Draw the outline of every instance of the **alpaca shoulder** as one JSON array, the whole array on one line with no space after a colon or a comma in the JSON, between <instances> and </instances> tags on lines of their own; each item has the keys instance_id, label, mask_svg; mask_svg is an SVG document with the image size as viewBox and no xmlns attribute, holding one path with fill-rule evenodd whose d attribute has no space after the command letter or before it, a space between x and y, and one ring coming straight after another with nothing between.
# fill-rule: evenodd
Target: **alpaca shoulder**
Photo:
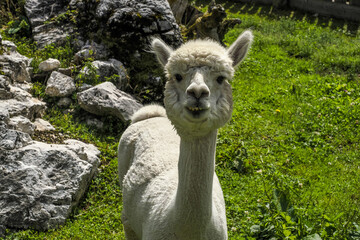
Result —
<instances>
[{"instance_id":1,"label":"alpaca shoulder","mask_svg":"<svg viewBox=\"0 0 360 240\"><path fill-rule=\"evenodd\" d=\"M120 141L119 148L119 172L124 172L123 187L130 189L137 185L138 186L151 181L155 177L163 172L176 167L178 162L180 138L176 133L168 119L163 117L154 117L137 122L129 126ZM126 163L126 158L130 158L127 165Z\"/></svg>"}]
</instances>

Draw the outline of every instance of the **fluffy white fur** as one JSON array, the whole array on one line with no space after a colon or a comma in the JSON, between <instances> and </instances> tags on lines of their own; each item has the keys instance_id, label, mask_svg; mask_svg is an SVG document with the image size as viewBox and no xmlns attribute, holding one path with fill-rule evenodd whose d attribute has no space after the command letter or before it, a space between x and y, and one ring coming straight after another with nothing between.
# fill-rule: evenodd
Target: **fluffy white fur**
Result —
<instances>
[{"instance_id":1,"label":"fluffy white fur","mask_svg":"<svg viewBox=\"0 0 360 240\"><path fill-rule=\"evenodd\" d=\"M148 106L141 109L133 117L133 123L124 133L120 141L118 150L119 168L119 177L123 193L123 208L122 219L127 240L222 240L227 239L227 229L224 200L222 190L215 172L215 156L217 129L222 126L230 119L232 111L232 94L231 87L228 81L233 77L234 69L244 58L251 44L254 35L249 31L245 31L228 50L213 41L205 40L197 40L188 42L175 51L160 40L154 38L152 45L159 61L164 67L168 80L166 84L164 100L167 118L163 108L159 106Z\"/></svg>"}]
</instances>

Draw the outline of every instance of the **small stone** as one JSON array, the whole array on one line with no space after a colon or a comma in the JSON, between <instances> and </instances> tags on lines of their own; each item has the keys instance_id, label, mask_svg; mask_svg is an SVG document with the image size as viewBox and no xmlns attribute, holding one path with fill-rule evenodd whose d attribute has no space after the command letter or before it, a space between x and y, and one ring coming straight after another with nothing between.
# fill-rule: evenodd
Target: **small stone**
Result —
<instances>
[{"instance_id":1,"label":"small stone","mask_svg":"<svg viewBox=\"0 0 360 240\"><path fill-rule=\"evenodd\" d=\"M70 106L72 102L73 101L69 98L67 97L63 97L65 98L61 98L57 103L57 107L58 106L62 108L66 108Z\"/></svg>"},{"instance_id":2,"label":"small stone","mask_svg":"<svg viewBox=\"0 0 360 240\"><path fill-rule=\"evenodd\" d=\"M95 118L89 118L86 120L86 124L90 126L95 127L98 129L102 129L104 127L104 123L101 121Z\"/></svg>"},{"instance_id":3,"label":"small stone","mask_svg":"<svg viewBox=\"0 0 360 240\"><path fill-rule=\"evenodd\" d=\"M45 91L46 94L53 97L62 97L71 95L76 89L76 87L73 79L70 77L56 71L54 71L48 80L47 85Z\"/></svg>"},{"instance_id":4,"label":"small stone","mask_svg":"<svg viewBox=\"0 0 360 240\"><path fill-rule=\"evenodd\" d=\"M39 70L44 71L46 72L55 70L59 68L61 63L60 62L59 60L51 58L48 59L44 61L39 64Z\"/></svg>"},{"instance_id":5,"label":"small stone","mask_svg":"<svg viewBox=\"0 0 360 240\"><path fill-rule=\"evenodd\" d=\"M38 119L35 119L34 124L36 128L36 131L54 131L55 129L49 122L40 118L36 118Z\"/></svg>"}]
</instances>

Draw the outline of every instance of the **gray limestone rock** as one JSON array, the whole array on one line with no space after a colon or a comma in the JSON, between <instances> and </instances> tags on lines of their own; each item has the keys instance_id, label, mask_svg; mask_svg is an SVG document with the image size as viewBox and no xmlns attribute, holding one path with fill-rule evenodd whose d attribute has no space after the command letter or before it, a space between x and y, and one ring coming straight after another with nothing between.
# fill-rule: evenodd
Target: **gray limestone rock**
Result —
<instances>
[{"instance_id":1,"label":"gray limestone rock","mask_svg":"<svg viewBox=\"0 0 360 240\"><path fill-rule=\"evenodd\" d=\"M36 132L37 131L54 131L55 129L49 122L40 118L36 118L34 122Z\"/></svg>"},{"instance_id":2,"label":"gray limestone rock","mask_svg":"<svg viewBox=\"0 0 360 240\"><path fill-rule=\"evenodd\" d=\"M59 68L61 63L60 62L59 60L51 58L48 59L44 61L39 64L39 70L47 72L55 70Z\"/></svg>"},{"instance_id":3,"label":"gray limestone rock","mask_svg":"<svg viewBox=\"0 0 360 240\"><path fill-rule=\"evenodd\" d=\"M32 135L34 133L36 125L29 120L29 119L22 116L16 116L9 119L11 120L8 122L8 126L13 129Z\"/></svg>"},{"instance_id":4,"label":"gray limestone rock","mask_svg":"<svg viewBox=\"0 0 360 240\"><path fill-rule=\"evenodd\" d=\"M51 22L52 19L66 12L69 0L27 0L24 7L27 16L29 20L32 27L33 38L37 44L40 48L52 43L59 44L59 45L66 42L67 37L71 35L75 30L75 26L70 23L65 23L61 25Z\"/></svg>"},{"instance_id":5,"label":"gray limestone rock","mask_svg":"<svg viewBox=\"0 0 360 240\"><path fill-rule=\"evenodd\" d=\"M29 82L31 81L30 74L28 70L29 64L29 59L23 56L20 57L18 54L14 53L15 54L5 55L0 55L0 67L3 73L7 76L14 82Z\"/></svg>"},{"instance_id":6,"label":"gray limestone rock","mask_svg":"<svg viewBox=\"0 0 360 240\"><path fill-rule=\"evenodd\" d=\"M80 51L79 51L75 54L74 59L75 63L80 63L86 60L91 57L92 58L96 60L99 60L106 59L110 56L110 52L108 48L105 45L96 43L95 41L90 41L88 40L83 47L82 47Z\"/></svg>"},{"instance_id":7,"label":"gray limestone rock","mask_svg":"<svg viewBox=\"0 0 360 240\"><path fill-rule=\"evenodd\" d=\"M71 95L76 89L76 87L73 79L70 77L56 71L53 71L48 80L47 83L45 91L46 94L53 97L62 97Z\"/></svg>"},{"instance_id":8,"label":"gray limestone rock","mask_svg":"<svg viewBox=\"0 0 360 240\"><path fill-rule=\"evenodd\" d=\"M112 82L115 83L116 87L119 89L123 90L125 87L127 83L128 79L128 75L126 70L123 64L119 61L115 59L110 59L107 61L103 61L99 60L95 61L92 62L92 66L96 69L96 73L99 77L99 81L103 82L107 80L107 78L113 77ZM89 70L86 66L80 73L86 76L89 75ZM116 75L115 77L114 79L114 75Z\"/></svg>"},{"instance_id":9,"label":"gray limestone rock","mask_svg":"<svg viewBox=\"0 0 360 240\"><path fill-rule=\"evenodd\" d=\"M8 129L7 127L3 126L0 125L0 153L2 152L6 152L6 150L11 150L23 147L29 144L32 140L29 134L21 132L16 130ZM0 196L2 195L0 190ZM0 165L1 167L1 163L0 161ZM1 226L1 222L0 220L0 224ZM1 156L0 159L2 160Z\"/></svg>"},{"instance_id":10,"label":"gray limestone rock","mask_svg":"<svg viewBox=\"0 0 360 240\"><path fill-rule=\"evenodd\" d=\"M31 98L26 101L20 101L15 99L1 100L0 101L0 109L7 109L11 117L14 116L21 115L31 120L35 119L37 117L41 117L43 114L46 107L45 103L35 98Z\"/></svg>"},{"instance_id":11,"label":"gray limestone rock","mask_svg":"<svg viewBox=\"0 0 360 240\"><path fill-rule=\"evenodd\" d=\"M85 110L91 113L98 115L111 115L116 116L124 122L130 121L131 117L135 111L136 111L143 106L130 95L117 89L115 85L110 82L106 82L77 94L79 106Z\"/></svg>"},{"instance_id":12,"label":"gray limestone rock","mask_svg":"<svg viewBox=\"0 0 360 240\"><path fill-rule=\"evenodd\" d=\"M73 101L69 98L67 97L63 97L65 98L61 98L57 103L57 107L58 106L62 108L66 108L70 106L72 102Z\"/></svg>"},{"instance_id":13,"label":"gray limestone rock","mask_svg":"<svg viewBox=\"0 0 360 240\"><path fill-rule=\"evenodd\" d=\"M96 118L90 118L92 117L86 119L86 124L90 126L95 127L98 129L102 129L104 127L104 123Z\"/></svg>"},{"instance_id":14,"label":"gray limestone rock","mask_svg":"<svg viewBox=\"0 0 360 240\"><path fill-rule=\"evenodd\" d=\"M14 228L46 230L62 225L69 216L73 208L76 206L86 190L99 165L99 151L93 145L87 144L74 140L68 140L63 144L58 145L38 142L33 142L26 146L7 151L0 151L0 225L9 228Z\"/></svg>"},{"instance_id":15,"label":"gray limestone rock","mask_svg":"<svg viewBox=\"0 0 360 240\"><path fill-rule=\"evenodd\" d=\"M46 106L45 102L43 102L33 97L26 91L16 87L10 86L10 91L14 98L3 100L0 99L0 109L6 109L11 117L21 115L33 121L36 117L41 117L45 110Z\"/></svg>"},{"instance_id":16,"label":"gray limestone rock","mask_svg":"<svg viewBox=\"0 0 360 240\"><path fill-rule=\"evenodd\" d=\"M0 125L7 125L10 119L10 116L8 110L4 108L0 108Z\"/></svg>"},{"instance_id":17,"label":"gray limestone rock","mask_svg":"<svg viewBox=\"0 0 360 240\"><path fill-rule=\"evenodd\" d=\"M3 75L0 75L0 99L8 99L13 97L12 93L10 91L10 82L9 78Z\"/></svg>"}]
</instances>

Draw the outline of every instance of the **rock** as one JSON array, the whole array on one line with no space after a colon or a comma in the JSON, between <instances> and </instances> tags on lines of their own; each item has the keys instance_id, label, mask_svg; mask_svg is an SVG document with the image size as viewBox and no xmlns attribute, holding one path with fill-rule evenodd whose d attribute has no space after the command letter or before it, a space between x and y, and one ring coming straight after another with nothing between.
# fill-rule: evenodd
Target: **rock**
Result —
<instances>
[{"instance_id":1,"label":"rock","mask_svg":"<svg viewBox=\"0 0 360 240\"><path fill-rule=\"evenodd\" d=\"M35 98L31 97L25 101L20 101L15 99L1 100L0 101L0 112L2 108L3 109L7 109L11 117L21 115L31 120L33 120L37 117L41 117L43 114L46 107L45 103Z\"/></svg>"},{"instance_id":2,"label":"rock","mask_svg":"<svg viewBox=\"0 0 360 240\"><path fill-rule=\"evenodd\" d=\"M93 87L94 86L85 83L81 85L78 89L79 93L80 92L84 91Z\"/></svg>"},{"instance_id":3,"label":"rock","mask_svg":"<svg viewBox=\"0 0 360 240\"><path fill-rule=\"evenodd\" d=\"M188 4L188 0L168 0L169 3L172 11L176 20L177 23L180 24L182 24L181 23L183 16Z\"/></svg>"},{"instance_id":4,"label":"rock","mask_svg":"<svg viewBox=\"0 0 360 240\"><path fill-rule=\"evenodd\" d=\"M69 24L65 24L61 26L59 26L55 24L43 24L45 25L38 26L33 29L33 36L34 40L39 48L43 48L47 45L51 44L55 44L57 46L61 46L65 45L71 35L75 33L75 29L76 29L73 25Z\"/></svg>"},{"instance_id":5,"label":"rock","mask_svg":"<svg viewBox=\"0 0 360 240\"><path fill-rule=\"evenodd\" d=\"M138 110L142 105L137 101L130 95L117 89L114 84L110 82L106 82L89 89L77 94L79 106L85 110L91 113L98 115L111 115L116 116L125 122L129 121L134 112Z\"/></svg>"},{"instance_id":6,"label":"rock","mask_svg":"<svg viewBox=\"0 0 360 240\"><path fill-rule=\"evenodd\" d=\"M98 156L100 152L93 145L87 144L74 140L66 140L65 143L60 145L37 142L9 151L0 151L0 193L0 204L1 208L0 225L7 228L26 229L30 228L42 231L57 227L63 224L79 201L88 187L95 173L100 162Z\"/></svg>"},{"instance_id":7,"label":"rock","mask_svg":"<svg viewBox=\"0 0 360 240\"><path fill-rule=\"evenodd\" d=\"M60 68L56 70L61 73L70 77L72 76L72 73L73 67L70 67L66 68Z\"/></svg>"},{"instance_id":8,"label":"rock","mask_svg":"<svg viewBox=\"0 0 360 240\"><path fill-rule=\"evenodd\" d=\"M79 12L78 23L84 27L79 28L84 38L96 40L100 44L107 46L111 51L111 56L116 56L117 59L123 63L131 80L129 81L125 90L130 93L140 96L144 93L143 88L152 89L151 94L147 95L148 99L157 101L161 101L165 79L162 78L161 84L155 86L150 83L149 79L156 77L163 76L163 72L156 60L149 50L150 42L153 37L161 38L174 48L177 48L182 42L182 38L180 33L180 29L174 17L167 0L112 0L86 1L72 0L70 4L70 9L75 10ZM89 56L88 52L81 51L79 55L83 54L87 57Z\"/></svg>"},{"instance_id":9,"label":"rock","mask_svg":"<svg viewBox=\"0 0 360 240\"><path fill-rule=\"evenodd\" d=\"M28 70L29 63L29 59L23 56L21 57L16 53L9 55L0 55L0 65L1 71L13 81L16 82L29 82L31 81L30 74Z\"/></svg>"},{"instance_id":10,"label":"rock","mask_svg":"<svg viewBox=\"0 0 360 240\"><path fill-rule=\"evenodd\" d=\"M112 82L115 83L116 87L119 89L123 90L126 86L128 81L128 77L127 72L123 64L119 61L115 59L110 59L107 61L94 61L91 63L94 68L95 70L96 68L96 73L99 77L99 81L103 82L109 80L107 79L112 78ZM91 77L88 67L86 67L79 73L85 75L85 77ZM118 76L113 76L116 75Z\"/></svg>"},{"instance_id":11,"label":"rock","mask_svg":"<svg viewBox=\"0 0 360 240\"><path fill-rule=\"evenodd\" d=\"M1 155L2 152L7 152L4 150L11 150L23 147L29 144L32 140L29 134L25 133L15 130L8 129L4 126L0 126L0 158L2 161ZM0 226L2 223L0 219L0 221ZM1 165L2 162L0 162L0 167ZM0 207L1 205L1 200L0 201ZM1 199L1 195L0 194L0 199ZM1 220L1 216L0 214L0 218Z\"/></svg>"},{"instance_id":12,"label":"rock","mask_svg":"<svg viewBox=\"0 0 360 240\"><path fill-rule=\"evenodd\" d=\"M54 131L55 129L49 122L40 118L36 118L34 122L36 132L37 131Z\"/></svg>"},{"instance_id":13,"label":"rock","mask_svg":"<svg viewBox=\"0 0 360 240\"><path fill-rule=\"evenodd\" d=\"M9 113L10 117L21 115L33 121L36 117L41 117L45 111L46 105L45 103L37 99L32 97L30 93L18 87L10 86L10 93L14 96L10 99L2 100L0 98L0 109L6 109Z\"/></svg>"},{"instance_id":14,"label":"rock","mask_svg":"<svg viewBox=\"0 0 360 240\"><path fill-rule=\"evenodd\" d=\"M22 116L17 116L10 118L10 121L8 122L8 126L13 129L32 135L34 132L35 128L35 124L34 124L28 119Z\"/></svg>"},{"instance_id":15,"label":"rock","mask_svg":"<svg viewBox=\"0 0 360 240\"><path fill-rule=\"evenodd\" d=\"M59 68L61 63L60 62L59 60L51 58L48 59L44 61L39 64L39 70L47 72L52 71L53 71Z\"/></svg>"},{"instance_id":16,"label":"rock","mask_svg":"<svg viewBox=\"0 0 360 240\"><path fill-rule=\"evenodd\" d=\"M5 124L7 125L10 119L10 117L9 113L7 109L3 108L0 107L0 126Z\"/></svg>"},{"instance_id":17,"label":"rock","mask_svg":"<svg viewBox=\"0 0 360 240\"><path fill-rule=\"evenodd\" d=\"M96 118L87 118L86 120L86 124L90 126L95 127L98 129L102 129L104 127L104 123Z\"/></svg>"},{"instance_id":18,"label":"rock","mask_svg":"<svg viewBox=\"0 0 360 240\"><path fill-rule=\"evenodd\" d=\"M52 97L62 97L71 95L76 89L76 87L73 79L70 77L56 71L53 71L48 80L45 91L46 94Z\"/></svg>"},{"instance_id":19,"label":"rock","mask_svg":"<svg viewBox=\"0 0 360 240\"><path fill-rule=\"evenodd\" d=\"M51 20L64 13L67 11L68 0L27 0L24 7L26 15L30 22L32 29L33 37L39 48L42 48L47 45L53 43L59 45L65 43L70 35L76 31L76 27L70 22L66 22L59 24Z\"/></svg>"},{"instance_id":20,"label":"rock","mask_svg":"<svg viewBox=\"0 0 360 240\"><path fill-rule=\"evenodd\" d=\"M3 40L5 41L2 41L2 45L8 54L9 53L15 53L17 50L17 46L12 42L7 40Z\"/></svg>"},{"instance_id":21,"label":"rock","mask_svg":"<svg viewBox=\"0 0 360 240\"><path fill-rule=\"evenodd\" d=\"M109 50L105 45L96 43L97 42L88 40L78 53L76 53L74 57L74 62L78 64L79 64L91 57L92 58L96 60L107 59L110 55L111 54Z\"/></svg>"},{"instance_id":22,"label":"rock","mask_svg":"<svg viewBox=\"0 0 360 240\"><path fill-rule=\"evenodd\" d=\"M65 98L61 98L57 103L57 107L58 106L62 108L66 108L70 106L72 102L73 101L69 98L67 97L63 97Z\"/></svg>"},{"instance_id":23,"label":"rock","mask_svg":"<svg viewBox=\"0 0 360 240\"><path fill-rule=\"evenodd\" d=\"M10 82L9 78L3 75L0 75L0 99L7 99L12 98L13 95L12 94L10 91Z\"/></svg>"}]
</instances>

